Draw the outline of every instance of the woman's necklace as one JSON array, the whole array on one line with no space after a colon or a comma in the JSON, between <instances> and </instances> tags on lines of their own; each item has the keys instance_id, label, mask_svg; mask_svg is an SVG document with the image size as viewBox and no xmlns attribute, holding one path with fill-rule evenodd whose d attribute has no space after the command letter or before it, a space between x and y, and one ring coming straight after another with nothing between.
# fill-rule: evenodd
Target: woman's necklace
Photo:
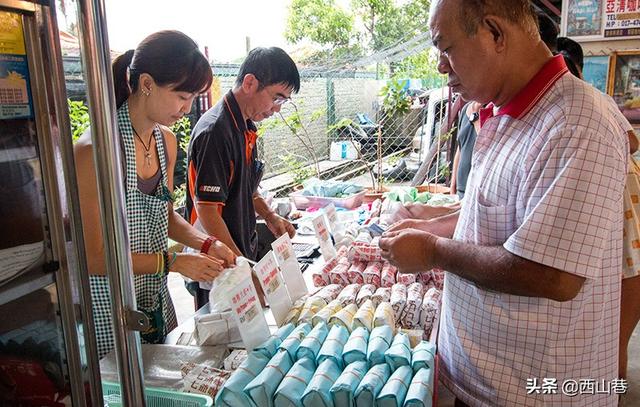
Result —
<instances>
[{"instance_id":1,"label":"woman's necklace","mask_svg":"<svg viewBox=\"0 0 640 407\"><path fill-rule=\"evenodd\" d=\"M148 141L148 147L144 142L135 129L132 124L132 128L135 135L139 140L143 146L143 147L145 151L145 162L146 166L150 167L151 165L151 153L150 151L151 147L151 143L153 135L153 131L152 131Z\"/></svg>"}]
</instances>

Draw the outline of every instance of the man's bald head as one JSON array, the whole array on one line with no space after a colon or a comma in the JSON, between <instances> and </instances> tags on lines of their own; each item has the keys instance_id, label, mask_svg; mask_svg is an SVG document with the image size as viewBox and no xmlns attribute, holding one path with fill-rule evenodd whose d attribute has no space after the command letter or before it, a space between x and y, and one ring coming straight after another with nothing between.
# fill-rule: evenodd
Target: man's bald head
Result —
<instances>
[{"instance_id":1,"label":"man's bald head","mask_svg":"<svg viewBox=\"0 0 640 407\"><path fill-rule=\"evenodd\" d=\"M478 27L485 16L492 15L503 19L517 26L522 27L534 38L539 38L537 17L531 5L529 0L434 0L431 9L431 16L437 13L441 8L450 6L455 7L458 11L458 16L462 29L470 36L476 34Z\"/></svg>"}]
</instances>

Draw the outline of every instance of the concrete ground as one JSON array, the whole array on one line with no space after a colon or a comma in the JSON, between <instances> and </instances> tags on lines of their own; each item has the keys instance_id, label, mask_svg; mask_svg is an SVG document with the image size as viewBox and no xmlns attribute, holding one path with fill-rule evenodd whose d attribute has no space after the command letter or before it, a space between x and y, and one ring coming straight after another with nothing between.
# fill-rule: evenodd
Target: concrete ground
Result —
<instances>
[{"instance_id":1,"label":"concrete ground","mask_svg":"<svg viewBox=\"0 0 640 407\"><path fill-rule=\"evenodd\" d=\"M628 392L624 399L623 405L626 407L640 406L640 327L637 327L632 336L628 351L629 356L628 369ZM169 275L169 289L175 305L178 320L178 324L184 321L194 313L194 307L193 298L185 289L183 279L174 272ZM438 396L438 407L452 407L454 404L454 397L444 386L440 385Z\"/></svg>"}]
</instances>

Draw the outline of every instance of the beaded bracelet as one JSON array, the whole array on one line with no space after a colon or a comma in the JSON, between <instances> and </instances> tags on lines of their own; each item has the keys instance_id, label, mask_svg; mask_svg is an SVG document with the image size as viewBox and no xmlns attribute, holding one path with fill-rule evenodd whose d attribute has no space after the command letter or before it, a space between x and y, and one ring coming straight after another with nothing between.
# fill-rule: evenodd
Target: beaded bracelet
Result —
<instances>
[{"instance_id":1,"label":"beaded bracelet","mask_svg":"<svg viewBox=\"0 0 640 407\"><path fill-rule=\"evenodd\" d=\"M175 252L172 253L172 257L169 263L167 268L167 272L168 272L172 269L171 268L175 262L177 257L177 253Z\"/></svg>"}]
</instances>

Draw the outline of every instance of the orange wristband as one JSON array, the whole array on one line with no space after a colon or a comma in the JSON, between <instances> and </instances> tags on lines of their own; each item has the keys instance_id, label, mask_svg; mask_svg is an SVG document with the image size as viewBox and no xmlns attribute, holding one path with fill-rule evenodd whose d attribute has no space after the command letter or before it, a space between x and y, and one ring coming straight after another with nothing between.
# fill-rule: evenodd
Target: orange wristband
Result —
<instances>
[{"instance_id":1,"label":"orange wristband","mask_svg":"<svg viewBox=\"0 0 640 407\"><path fill-rule=\"evenodd\" d=\"M212 244L216 242L218 239L212 236L209 236L202 244L200 252L207 254Z\"/></svg>"}]
</instances>

